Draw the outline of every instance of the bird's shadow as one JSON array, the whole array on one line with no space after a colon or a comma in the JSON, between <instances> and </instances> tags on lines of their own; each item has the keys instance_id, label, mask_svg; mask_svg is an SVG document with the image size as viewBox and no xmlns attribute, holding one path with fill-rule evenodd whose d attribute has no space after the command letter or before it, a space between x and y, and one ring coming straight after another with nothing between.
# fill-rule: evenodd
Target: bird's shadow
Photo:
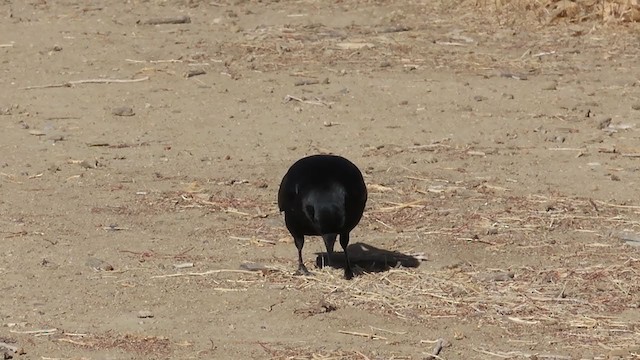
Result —
<instances>
[{"instance_id":1,"label":"bird's shadow","mask_svg":"<svg viewBox=\"0 0 640 360\"><path fill-rule=\"evenodd\" d=\"M358 267L366 272L383 272L399 266L416 268L420 265L420 259L413 256L394 251L390 251L382 249L363 243L358 242L348 246L349 259L353 268ZM328 254L325 252L317 252L316 265L319 269L325 266L330 266L334 268L344 268L345 264L344 252L334 252L331 258L331 262L328 262Z\"/></svg>"}]
</instances>

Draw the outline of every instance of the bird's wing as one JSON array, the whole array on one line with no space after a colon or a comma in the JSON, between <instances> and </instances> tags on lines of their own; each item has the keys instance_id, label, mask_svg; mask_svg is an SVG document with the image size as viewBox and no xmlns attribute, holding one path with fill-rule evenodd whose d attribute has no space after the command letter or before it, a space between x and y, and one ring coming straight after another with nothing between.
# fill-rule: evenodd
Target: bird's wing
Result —
<instances>
[{"instance_id":1,"label":"bird's wing","mask_svg":"<svg viewBox=\"0 0 640 360\"><path fill-rule=\"evenodd\" d=\"M286 184L285 186L281 186L279 192L278 197L278 201L279 211L283 211L294 206L294 203L299 190L299 185L297 184L294 185L290 184Z\"/></svg>"}]
</instances>

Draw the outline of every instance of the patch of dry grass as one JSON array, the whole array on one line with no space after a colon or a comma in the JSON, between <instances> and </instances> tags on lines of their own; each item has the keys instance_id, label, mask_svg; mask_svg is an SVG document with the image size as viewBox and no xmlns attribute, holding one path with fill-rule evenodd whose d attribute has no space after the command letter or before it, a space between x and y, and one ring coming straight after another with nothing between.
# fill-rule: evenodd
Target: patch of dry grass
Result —
<instances>
[{"instance_id":1,"label":"patch of dry grass","mask_svg":"<svg viewBox=\"0 0 640 360\"><path fill-rule=\"evenodd\" d=\"M640 21L640 2L637 0L595 0L591 1L585 0L569 1L571 0L496 0L492 1L480 0L476 0L475 5L479 7L496 11L503 15L505 18L521 16L522 13L533 14L539 22L546 23L551 23L558 20L563 19L573 22L580 22L590 20L602 21L606 23L615 23L636 22Z\"/></svg>"},{"instance_id":2,"label":"patch of dry grass","mask_svg":"<svg viewBox=\"0 0 640 360\"><path fill-rule=\"evenodd\" d=\"M169 339L165 337L161 337L133 334L122 334L106 333L104 334L88 334L81 337L75 336L70 337L64 336L58 339L59 342L88 349L118 349L143 355L147 355L151 354L158 355L166 355L170 353L171 349L171 343Z\"/></svg>"}]
</instances>

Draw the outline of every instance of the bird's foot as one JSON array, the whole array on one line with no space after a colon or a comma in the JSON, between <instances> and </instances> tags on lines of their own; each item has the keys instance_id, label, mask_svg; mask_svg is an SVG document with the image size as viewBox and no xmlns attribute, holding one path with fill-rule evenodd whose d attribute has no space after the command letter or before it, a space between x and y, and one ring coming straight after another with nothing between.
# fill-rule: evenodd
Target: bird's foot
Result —
<instances>
[{"instance_id":1,"label":"bird's foot","mask_svg":"<svg viewBox=\"0 0 640 360\"><path fill-rule=\"evenodd\" d=\"M346 280L351 280L354 276L354 274L351 268L346 268L345 271L344 276Z\"/></svg>"},{"instance_id":2,"label":"bird's foot","mask_svg":"<svg viewBox=\"0 0 640 360\"><path fill-rule=\"evenodd\" d=\"M294 275L299 276L313 276L314 274L309 271L308 270L305 266L301 264L298 269L294 274Z\"/></svg>"}]
</instances>

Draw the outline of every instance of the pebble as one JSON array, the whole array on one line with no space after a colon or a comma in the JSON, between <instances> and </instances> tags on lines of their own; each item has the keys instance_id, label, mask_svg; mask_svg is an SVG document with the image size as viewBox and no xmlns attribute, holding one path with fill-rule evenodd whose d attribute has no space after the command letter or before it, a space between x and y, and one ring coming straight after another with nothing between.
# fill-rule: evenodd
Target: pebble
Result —
<instances>
[{"instance_id":1,"label":"pebble","mask_svg":"<svg viewBox=\"0 0 640 360\"><path fill-rule=\"evenodd\" d=\"M83 160L80 164L80 166L86 169L93 169L97 168L98 163L97 160Z\"/></svg>"},{"instance_id":2,"label":"pebble","mask_svg":"<svg viewBox=\"0 0 640 360\"><path fill-rule=\"evenodd\" d=\"M612 119L611 117L599 117L597 121L597 128L600 129L604 129L608 127L611 123Z\"/></svg>"},{"instance_id":3,"label":"pebble","mask_svg":"<svg viewBox=\"0 0 640 360\"><path fill-rule=\"evenodd\" d=\"M188 262L184 263L174 264L173 267L177 269L191 268L194 267L194 263L190 262Z\"/></svg>"},{"instance_id":4,"label":"pebble","mask_svg":"<svg viewBox=\"0 0 640 360\"><path fill-rule=\"evenodd\" d=\"M145 310L140 310L139 312L138 310L137 317L140 318L153 318L154 316L154 315L151 311Z\"/></svg>"},{"instance_id":5,"label":"pebble","mask_svg":"<svg viewBox=\"0 0 640 360\"><path fill-rule=\"evenodd\" d=\"M38 130L30 130L29 133L30 135L37 136L42 136L46 135L46 133L42 131Z\"/></svg>"},{"instance_id":6,"label":"pebble","mask_svg":"<svg viewBox=\"0 0 640 360\"><path fill-rule=\"evenodd\" d=\"M504 281L508 281L513 280L514 276L514 273L510 272L491 272L493 273L488 273L481 274L477 277L483 281L493 281L497 282Z\"/></svg>"},{"instance_id":7,"label":"pebble","mask_svg":"<svg viewBox=\"0 0 640 360\"><path fill-rule=\"evenodd\" d=\"M123 107L118 107L113 109L112 112L113 115L118 116L133 116L136 114L135 113L132 107L126 106L121 106Z\"/></svg>"},{"instance_id":8,"label":"pebble","mask_svg":"<svg viewBox=\"0 0 640 360\"><path fill-rule=\"evenodd\" d=\"M65 139L64 135L60 134L52 134L48 136L47 135L47 139L53 141L53 142L57 142L65 140Z\"/></svg>"},{"instance_id":9,"label":"pebble","mask_svg":"<svg viewBox=\"0 0 640 360\"><path fill-rule=\"evenodd\" d=\"M550 81L543 84L542 89L543 90L548 90L546 91L553 90L557 90L557 85L558 85L557 81L553 80L554 81Z\"/></svg>"},{"instance_id":10,"label":"pebble","mask_svg":"<svg viewBox=\"0 0 640 360\"><path fill-rule=\"evenodd\" d=\"M110 264L102 260L97 258L91 257L86 261L86 265L90 267L92 269L96 271L113 271L114 267Z\"/></svg>"},{"instance_id":11,"label":"pebble","mask_svg":"<svg viewBox=\"0 0 640 360\"><path fill-rule=\"evenodd\" d=\"M494 235L498 234L498 229L496 228L488 228L486 231L486 235Z\"/></svg>"}]
</instances>

